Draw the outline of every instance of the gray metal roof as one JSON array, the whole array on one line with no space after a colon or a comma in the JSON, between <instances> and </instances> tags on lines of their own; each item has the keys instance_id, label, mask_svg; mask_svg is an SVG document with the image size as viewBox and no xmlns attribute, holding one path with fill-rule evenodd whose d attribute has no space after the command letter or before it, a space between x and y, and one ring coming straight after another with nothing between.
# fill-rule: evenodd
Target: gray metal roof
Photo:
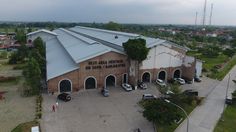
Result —
<instances>
[{"instance_id":1,"label":"gray metal roof","mask_svg":"<svg viewBox=\"0 0 236 132\"><path fill-rule=\"evenodd\" d=\"M78 67L75 62L74 62L58 40L57 37L46 42L46 51L47 69L47 80L49 80L56 77L64 74L74 70L78 69Z\"/></svg>"},{"instance_id":2,"label":"gray metal roof","mask_svg":"<svg viewBox=\"0 0 236 132\"><path fill-rule=\"evenodd\" d=\"M121 47L123 43L128 41L130 39L142 38L146 40L146 44L148 48L150 48L154 46L162 43L166 41L166 40L152 38L148 37L143 37L145 36L130 33L126 33L122 32L114 31L100 29L92 28L77 26L76 27L70 28L70 30L75 32L87 35L100 40L108 42L111 44L117 45Z\"/></svg>"},{"instance_id":3,"label":"gray metal roof","mask_svg":"<svg viewBox=\"0 0 236 132\"><path fill-rule=\"evenodd\" d=\"M96 41L98 41L110 47L123 51L123 47L122 44L126 42L130 39L142 38L146 40L146 45L148 48L152 48L153 47L161 44L166 45L164 44L169 44L173 46L181 49L188 50L188 48L181 46L178 45L172 42L169 42L169 41L157 38L146 37L141 35L129 33L127 33L115 31L101 29L85 27L77 26L75 27L69 29L69 30L90 38Z\"/></svg>"},{"instance_id":4,"label":"gray metal roof","mask_svg":"<svg viewBox=\"0 0 236 132\"><path fill-rule=\"evenodd\" d=\"M118 52L124 54L123 52L117 50L104 45L100 43L85 37L70 31L63 29L58 29L53 31L58 34L57 38L68 53L74 61L75 63L79 63L83 61L87 60L100 55L111 51Z\"/></svg>"}]
</instances>

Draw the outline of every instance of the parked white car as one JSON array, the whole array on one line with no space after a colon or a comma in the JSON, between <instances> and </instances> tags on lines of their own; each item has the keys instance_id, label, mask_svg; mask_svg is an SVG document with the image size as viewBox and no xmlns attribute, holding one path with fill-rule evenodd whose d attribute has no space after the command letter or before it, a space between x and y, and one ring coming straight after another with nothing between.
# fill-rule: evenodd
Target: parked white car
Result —
<instances>
[{"instance_id":1,"label":"parked white car","mask_svg":"<svg viewBox=\"0 0 236 132\"><path fill-rule=\"evenodd\" d=\"M124 83L123 82L122 87L123 87L125 91L132 91L132 86L130 84Z\"/></svg>"},{"instance_id":2,"label":"parked white car","mask_svg":"<svg viewBox=\"0 0 236 132\"><path fill-rule=\"evenodd\" d=\"M159 79L158 79L157 78L156 83L162 87L166 87L166 84L163 80Z\"/></svg>"},{"instance_id":3,"label":"parked white car","mask_svg":"<svg viewBox=\"0 0 236 132\"><path fill-rule=\"evenodd\" d=\"M179 84L184 85L185 84L185 80L181 78L175 78L173 79L179 83Z\"/></svg>"}]
</instances>

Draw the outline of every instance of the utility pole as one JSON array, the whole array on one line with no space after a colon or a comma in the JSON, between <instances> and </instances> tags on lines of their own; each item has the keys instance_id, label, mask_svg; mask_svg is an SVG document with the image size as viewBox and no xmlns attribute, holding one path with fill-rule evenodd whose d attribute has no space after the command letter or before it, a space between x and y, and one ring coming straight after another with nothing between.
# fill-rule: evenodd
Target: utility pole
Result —
<instances>
[{"instance_id":1,"label":"utility pole","mask_svg":"<svg viewBox=\"0 0 236 132\"><path fill-rule=\"evenodd\" d=\"M203 19L202 26L205 26L206 16L206 12L207 0L205 0L203 14Z\"/></svg>"},{"instance_id":2,"label":"utility pole","mask_svg":"<svg viewBox=\"0 0 236 132\"><path fill-rule=\"evenodd\" d=\"M195 26L197 26L198 13L199 12L196 12L195 21Z\"/></svg>"},{"instance_id":3,"label":"utility pole","mask_svg":"<svg viewBox=\"0 0 236 132\"><path fill-rule=\"evenodd\" d=\"M212 19L213 9L213 2L211 5L211 9L210 18L209 25L213 24L212 23Z\"/></svg>"}]
</instances>

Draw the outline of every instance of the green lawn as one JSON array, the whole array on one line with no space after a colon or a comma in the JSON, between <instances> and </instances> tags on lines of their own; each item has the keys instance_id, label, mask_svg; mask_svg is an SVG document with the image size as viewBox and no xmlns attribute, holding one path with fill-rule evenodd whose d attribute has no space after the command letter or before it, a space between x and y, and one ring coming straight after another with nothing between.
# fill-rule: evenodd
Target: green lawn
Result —
<instances>
[{"instance_id":1,"label":"green lawn","mask_svg":"<svg viewBox=\"0 0 236 132\"><path fill-rule=\"evenodd\" d=\"M207 70L207 74L208 74L210 78L221 80L225 77L225 76L236 64L236 56L235 56L232 58L227 57L226 55L220 54L218 57L212 58L207 57L202 55L196 51L191 51L187 53L188 55L196 57L199 59L203 60L204 61L203 66L203 68ZM218 72L213 72L210 70L215 68L213 67L220 64L225 64L222 66L224 66L223 68L218 70Z\"/></svg>"},{"instance_id":2,"label":"green lawn","mask_svg":"<svg viewBox=\"0 0 236 132\"><path fill-rule=\"evenodd\" d=\"M226 66L217 73L213 73L211 77L214 78L219 79L217 80L222 80L225 76L236 64L236 57L234 56L226 65Z\"/></svg>"},{"instance_id":3,"label":"green lawn","mask_svg":"<svg viewBox=\"0 0 236 132\"><path fill-rule=\"evenodd\" d=\"M15 32L15 28L8 28L7 31L10 32ZM0 28L0 32L5 32L7 30L4 28Z\"/></svg>"},{"instance_id":4,"label":"green lawn","mask_svg":"<svg viewBox=\"0 0 236 132\"><path fill-rule=\"evenodd\" d=\"M203 66L203 68L206 68L208 70L212 69L215 65L221 64L225 62L228 58L227 56L220 54L222 55L217 56L219 57L214 58L210 58L203 56L202 55L200 59L204 61Z\"/></svg>"},{"instance_id":5,"label":"green lawn","mask_svg":"<svg viewBox=\"0 0 236 132\"><path fill-rule=\"evenodd\" d=\"M219 120L217 124L217 125L214 130L214 132L235 132L236 130L236 104L235 104L231 106L227 106L227 107L224 112L223 119L225 121Z\"/></svg>"},{"instance_id":6,"label":"green lawn","mask_svg":"<svg viewBox=\"0 0 236 132\"><path fill-rule=\"evenodd\" d=\"M221 53L218 57L210 58L208 57L203 55L200 53L196 51L189 51L187 54L187 55L196 57L197 58L205 62L203 64L203 68L204 68L208 70L212 69L215 65L221 64L225 62L225 61L229 59L228 57L222 54Z\"/></svg>"}]
</instances>

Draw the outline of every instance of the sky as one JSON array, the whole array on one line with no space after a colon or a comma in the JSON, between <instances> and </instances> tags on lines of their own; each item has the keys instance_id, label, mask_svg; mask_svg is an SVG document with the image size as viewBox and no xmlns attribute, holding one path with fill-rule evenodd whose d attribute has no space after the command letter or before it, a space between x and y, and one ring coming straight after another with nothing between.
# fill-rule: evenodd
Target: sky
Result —
<instances>
[{"instance_id":1,"label":"sky","mask_svg":"<svg viewBox=\"0 0 236 132\"><path fill-rule=\"evenodd\" d=\"M198 24L202 23L203 14L203 10L204 0L0 0L0 21L48 21L71 22L100 22L105 23L111 21L119 23L126 23L149 24L194 24L195 20L195 15L198 11ZM209 21L211 3L214 3L212 22L213 25L236 25L236 0L208 0L206 22L208 25Z\"/></svg>"}]
</instances>

